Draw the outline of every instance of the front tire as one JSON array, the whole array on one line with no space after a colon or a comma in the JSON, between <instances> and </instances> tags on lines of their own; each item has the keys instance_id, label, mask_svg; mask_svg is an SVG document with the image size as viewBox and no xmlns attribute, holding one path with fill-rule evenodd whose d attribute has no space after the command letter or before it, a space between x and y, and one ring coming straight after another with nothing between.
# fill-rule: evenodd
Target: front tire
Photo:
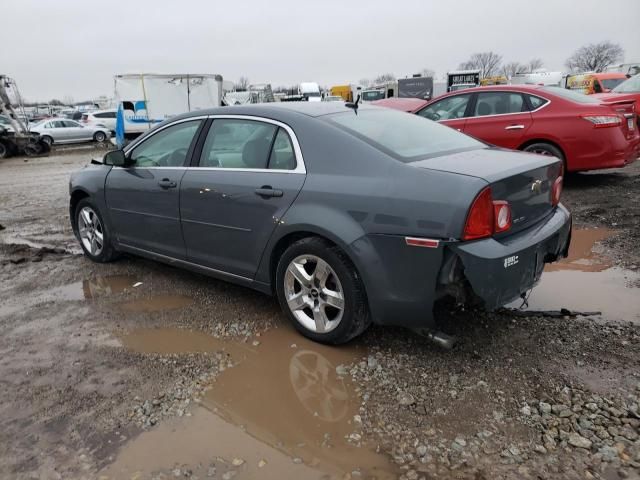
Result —
<instances>
[{"instance_id":1,"label":"front tire","mask_svg":"<svg viewBox=\"0 0 640 480\"><path fill-rule=\"evenodd\" d=\"M79 240L84 253L91 260L98 263L105 263L113 260L117 257L117 253L112 246L110 234L98 209L87 197L78 202L75 212L75 223Z\"/></svg>"},{"instance_id":2,"label":"front tire","mask_svg":"<svg viewBox=\"0 0 640 480\"><path fill-rule=\"evenodd\" d=\"M100 143L104 142L106 139L106 134L103 132L99 131L95 133L93 137L94 141Z\"/></svg>"},{"instance_id":3,"label":"front tire","mask_svg":"<svg viewBox=\"0 0 640 480\"><path fill-rule=\"evenodd\" d=\"M45 143L50 147L53 143L53 138L47 135L40 137L40 141L44 142Z\"/></svg>"},{"instance_id":4,"label":"front tire","mask_svg":"<svg viewBox=\"0 0 640 480\"><path fill-rule=\"evenodd\" d=\"M288 247L279 260L276 272L276 289L280 306L294 326L301 334L315 341L330 344L342 344L361 334L371 323L367 300L364 288L358 273L350 260L339 248L318 237L310 237L299 240Z\"/></svg>"},{"instance_id":5,"label":"front tire","mask_svg":"<svg viewBox=\"0 0 640 480\"><path fill-rule=\"evenodd\" d=\"M0 142L0 159L4 159L9 157L10 155L10 151L7 145L6 145L2 142Z\"/></svg>"}]
</instances>

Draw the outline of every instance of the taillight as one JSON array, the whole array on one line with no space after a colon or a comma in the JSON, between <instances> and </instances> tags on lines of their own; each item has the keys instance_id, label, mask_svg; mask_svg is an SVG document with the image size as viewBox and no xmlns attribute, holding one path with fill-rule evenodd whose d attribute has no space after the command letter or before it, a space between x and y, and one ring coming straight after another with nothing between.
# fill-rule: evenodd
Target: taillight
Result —
<instances>
[{"instance_id":1,"label":"taillight","mask_svg":"<svg viewBox=\"0 0 640 480\"><path fill-rule=\"evenodd\" d=\"M622 119L617 115L582 115L581 118L585 119L593 124L594 128L600 128L613 127L618 126L622 124Z\"/></svg>"},{"instance_id":2,"label":"taillight","mask_svg":"<svg viewBox=\"0 0 640 480\"><path fill-rule=\"evenodd\" d=\"M559 176L554 182L553 186L551 190L551 201L554 206L559 204L563 186L563 177Z\"/></svg>"},{"instance_id":3,"label":"taillight","mask_svg":"<svg viewBox=\"0 0 640 480\"><path fill-rule=\"evenodd\" d=\"M470 240L488 237L496 233L500 233L509 230L512 225L511 209L508 201L499 200L493 201L491 188L487 187L478 194L473 203L468 213L462 237L463 240Z\"/></svg>"},{"instance_id":4,"label":"taillight","mask_svg":"<svg viewBox=\"0 0 640 480\"><path fill-rule=\"evenodd\" d=\"M493 201L495 225L494 226L494 233L500 233L506 231L510 229L512 225L511 210L508 202L504 201Z\"/></svg>"}]
</instances>

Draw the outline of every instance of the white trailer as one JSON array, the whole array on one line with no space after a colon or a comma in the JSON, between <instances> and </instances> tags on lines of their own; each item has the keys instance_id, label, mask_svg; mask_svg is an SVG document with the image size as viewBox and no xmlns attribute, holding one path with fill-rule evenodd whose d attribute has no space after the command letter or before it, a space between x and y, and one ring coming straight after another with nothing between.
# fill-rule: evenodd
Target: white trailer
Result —
<instances>
[{"instance_id":1,"label":"white trailer","mask_svg":"<svg viewBox=\"0 0 640 480\"><path fill-rule=\"evenodd\" d=\"M129 136L142 133L168 118L186 112L220 106L223 93L223 79L221 75L213 74L143 74L132 74L116 75L114 79L116 104L118 108L122 105L124 126L124 133Z\"/></svg>"}]
</instances>

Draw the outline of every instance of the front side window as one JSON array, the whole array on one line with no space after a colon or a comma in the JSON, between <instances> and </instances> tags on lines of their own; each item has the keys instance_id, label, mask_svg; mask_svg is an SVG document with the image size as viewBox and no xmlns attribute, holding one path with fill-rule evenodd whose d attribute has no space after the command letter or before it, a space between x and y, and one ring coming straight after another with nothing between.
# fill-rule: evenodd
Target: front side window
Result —
<instances>
[{"instance_id":1,"label":"front side window","mask_svg":"<svg viewBox=\"0 0 640 480\"><path fill-rule=\"evenodd\" d=\"M518 113L527 110L521 93L509 92L483 92L478 94L474 112L474 116L500 115L501 114Z\"/></svg>"},{"instance_id":2,"label":"front side window","mask_svg":"<svg viewBox=\"0 0 640 480\"><path fill-rule=\"evenodd\" d=\"M52 122L51 123L52 127L50 128L65 128L64 122L62 121L54 121Z\"/></svg>"},{"instance_id":3,"label":"front side window","mask_svg":"<svg viewBox=\"0 0 640 480\"><path fill-rule=\"evenodd\" d=\"M619 85L627 79L623 78L613 78L611 79L604 79L600 80L602 87L608 90L611 90Z\"/></svg>"},{"instance_id":4,"label":"front side window","mask_svg":"<svg viewBox=\"0 0 640 480\"><path fill-rule=\"evenodd\" d=\"M450 96L432 104L417 113L419 115L434 121L456 119L463 118L465 114L466 108L470 98L469 94Z\"/></svg>"},{"instance_id":5,"label":"front side window","mask_svg":"<svg viewBox=\"0 0 640 480\"><path fill-rule=\"evenodd\" d=\"M235 119L215 119L210 129L204 143L199 164L202 167L208 167L238 169L265 169L269 160L271 149L278 127L274 125L258 121Z\"/></svg>"},{"instance_id":6,"label":"front side window","mask_svg":"<svg viewBox=\"0 0 640 480\"><path fill-rule=\"evenodd\" d=\"M65 120L62 122L66 128L73 128L81 126L77 123L73 121L69 120Z\"/></svg>"},{"instance_id":7,"label":"front side window","mask_svg":"<svg viewBox=\"0 0 640 480\"><path fill-rule=\"evenodd\" d=\"M129 157L136 167L176 167L184 165L189 148L198 129L202 120L194 120L179 123L168 127L158 132L142 142L132 150Z\"/></svg>"}]
</instances>

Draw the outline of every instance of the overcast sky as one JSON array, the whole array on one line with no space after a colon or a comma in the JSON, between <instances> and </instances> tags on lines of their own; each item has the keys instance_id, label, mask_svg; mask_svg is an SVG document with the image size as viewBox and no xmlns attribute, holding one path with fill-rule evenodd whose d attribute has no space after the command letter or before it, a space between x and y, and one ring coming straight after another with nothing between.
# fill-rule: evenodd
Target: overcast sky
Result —
<instances>
[{"instance_id":1,"label":"overcast sky","mask_svg":"<svg viewBox=\"0 0 640 480\"><path fill-rule=\"evenodd\" d=\"M476 52L492 50L502 55L504 60L525 62L539 56L549 70L562 70L566 59L574 50L586 43L608 40L622 44L626 61L640 61L640 0L482 0L396 0L353 2L345 0L286 1L276 0L213 1L181 0L93 0L1 0L0 5L0 72L15 78L25 99L42 101L69 96L79 101L103 94L113 96L113 75L120 73L217 73L234 82L243 74L253 83L270 83L274 86L295 84L301 81L316 81L326 86L352 82L390 71L400 78L430 67L440 77Z\"/></svg>"}]
</instances>

